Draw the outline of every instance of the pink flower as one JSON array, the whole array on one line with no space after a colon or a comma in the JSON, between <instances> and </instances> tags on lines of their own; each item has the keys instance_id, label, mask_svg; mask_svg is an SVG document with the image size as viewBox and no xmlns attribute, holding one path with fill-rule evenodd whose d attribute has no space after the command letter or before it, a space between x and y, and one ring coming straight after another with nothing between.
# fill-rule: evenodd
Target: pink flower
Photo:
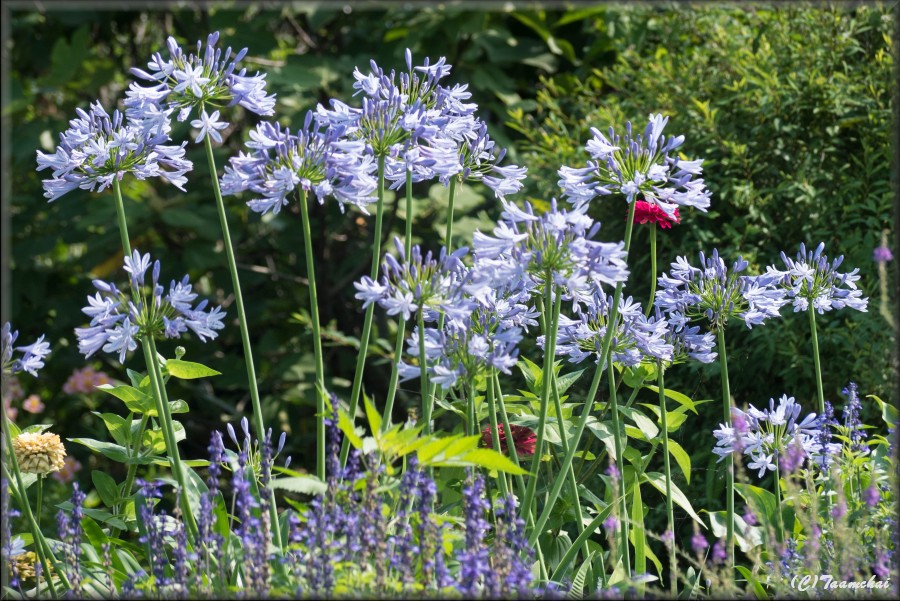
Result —
<instances>
[{"instance_id":1,"label":"pink flower","mask_svg":"<svg viewBox=\"0 0 900 601\"><path fill-rule=\"evenodd\" d=\"M68 455L64 460L64 466L59 471L52 473L52 477L63 484L67 484L73 481L76 473L81 470L82 466L78 460Z\"/></svg>"},{"instance_id":2,"label":"pink flower","mask_svg":"<svg viewBox=\"0 0 900 601\"><path fill-rule=\"evenodd\" d=\"M673 223L680 224L680 219L677 207L674 211L674 217L669 217L659 206L647 202L638 200L635 204L634 224L658 223L661 229L670 229Z\"/></svg>"},{"instance_id":3,"label":"pink flower","mask_svg":"<svg viewBox=\"0 0 900 601\"><path fill-rule=\"evenodd\" d=\"M92 393L96 387L103 384L110 383L109 377L103 372L96 372L92 366L87 366L82 369L73 371L63 386L63 392L71 395Z\"/></svg>"},{"instance_id":4,"label":"pink flower","mask_svg":"<svg viewBox=\"0 0 900 601\"><path fill-rule=\"evenodd\" d=\"M32 414L37 414L43 412L45 406L42 402L39 396L35 394L31 394L22 402L22 408L26 411Z\"/></svg>"}]
</instances>

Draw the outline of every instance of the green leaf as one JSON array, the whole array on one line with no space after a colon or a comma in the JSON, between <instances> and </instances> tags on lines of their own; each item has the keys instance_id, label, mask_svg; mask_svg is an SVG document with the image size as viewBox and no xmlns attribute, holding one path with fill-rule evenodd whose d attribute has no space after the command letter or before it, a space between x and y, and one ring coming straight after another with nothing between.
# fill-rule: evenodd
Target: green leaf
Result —
<instances>
[{"instance_id":1,"label":"green leaf","mask_svg":"<svg viewBox=\"0 0 900 601\"><path fill-rule=\"evenodd\" d=\"M571 587L567 595L567 599L582 599L584 595L584 587L588 571L591 565L594 554L594 552L590 552L585 560L579 568L574 578L573 579Z\"/></svg>"},{"instance_id":2,"label":"green leaf","mask_svg":"<svg viewBox=\"0 0 900 601\"><path fill-rule=\"evenodd\" d=\"M382 419L377 410L366 395L364 393L363 397L365 409L370 429L374 437L378 439L381 431Z\"/></svg>"},{"instance_id":3,"label":"green leaf","mask_svg":"<svg viewBox=\"0 0 900 601\"><path fill-rule=\"evenodd\" d=\"M339 428L347 438L354 448L358 449L362 449L362 440L355 430L355 427L352 419L344 410L339 410Z\"/></svg>"},{"instance_id":4,"label":"green leaf","mask_svg":"<svg viewBox=\"0 0 900 601\"><path fill-rule=\"evenodd\" d=\"M95 520L89 517L84 517L81 524L84 532L93 547L97 549L102 549L103 545L108 543L109 539L96 522Z\"/></svg>"},{"instance_id":5,"label":"green leaf","mask_svg":"<svg viewBox=\"0 0 900 601\"><path fill-rule=\"evenodd\" d=\"M526 380L527 385L532 392L536 392L540 385L542 377L542 368L525 357L521 357L521 360L517 363L517 367L521 370Z\"/></svg>"},{"instance_id":6,"label":"green leaf","mask_svg":"<svg viewBox=\"0 0 900 601\"><path fill-rule=\"evenodd\" d=\"M181 379L194 379L212 376L221 375L221 373L217 371L198 363L174 359L168 359L166 363L166 368L169 374L173 377Z\"/></svg>"},{"instance_id":7,"label":"green leaf","mask_svg":"<svg viewBox=\"0 0 900 601\"><path fill-rule=\"evenodd\" d=\"M668 444L669 454L675 459L684 475L688 484L690 483L691 463L689 456L680 444L673 440L669 439Z\"/></svg>"},{"instance_id":8,"label":"green leaf","mask_svg":"<svg viewBox=\"0 0 900 601\"><path fill-rule=\"evenodd\" d=\"M516 466L511 459L499 452L492 449L476 449L464 454L459 462L443 463L435 464L438 465L479 466L490 470L494 470L515 475L525 475L529 473L520 467Z\"/></svg>"},{"instance_id":9,"label":"green leaf","mask_svg":"<svg viewBox=\"0 0 900 601\"><path fill-rule=\"evenodd\" d=\"M112 508L117 503L119 496L118 486L113 478L104 472L95 469L91 474L92 482L105 506Z\"/></svg>"},{"instance_id":10,"label":"green leaf","mask_svg":"<svg viewBox=\"0 0 900 601\"><path fill-rule=\"evenodd\" d=\"M611 460L616 461L617 457L615 450L615 438L612 429L612 425L608 422L600 422L593 418L589 418L586 427L603 443L606 448Z\"/></svg>"},{"instance_id":11,"label":"green leaf","mask_svg":"<svg viewBox=\"0 0 900 601\"><path fill-rule=\"evenodd\" d=\"M683 509L702 526L706 528L705 524L698 514L694 510L685 494L672 482L670 485L673 501ZM664 495L666 490L666 483L664 475L656 472L645 472L640 478L649 482Z\"/></svg>"},{"instance_id":12,"label":"green leaf","mask_svg":"<svg viewBox=\"0 0 900 601\"><path fill-rule=\"evenodd\" d=\"M168 402L169 408L171 414L178 414L185 413L189 412L189 407L186 401L178 399L180 400L170 401Z\"/></svg>"},{"instance_id":13,"label":"green leaf","mask_svg":"<svg viewBox=\"0 0 900 601\"><path fill-rule=\"evenodd\" d=\"M281 489L296 493L310 495L323 495L327 490L327 484L313 476L300 476L296 477L280 478L271 480L270 487L274 489Z\"/></svg>"},{"instance_id":14,"label":"green leaf","mask_svg":"<svg viewBox=\"0 0 900 601\"><path fill-rule=\"evenodd\" d=\"M619 411L631 419L638 427L644 436L648 441L652 440L658 436L659 430L651 419L635 408L623 407L619 407Z\"/></svg>"},{"instance_id":15,"label":"green leaf","mask_svg":"<svg viewBox=\"0 0 900 601\"><path fill-rule=\"evenodd\" d=\"M664 393L666 397L671 399L697 414L696 405L690 398L683 394L674 390L669 389L665 389ZM648 385L647 388L658 395L659 389L656 385Z\"/></svg>"},{"instance_id":16,"label":"green leaf","mask_svg":"<svg viewBox=\"0 0 900 601\"><path fill-rule=\"evenodd\" d=\"M156 416L156 410L154 401L152 397L135 388L125 385L115 386L108 384L104 384L96 387L96 388L105 392L123 401L127 408L134 413L146 413L152 416Z\"/></svg>"},{"instance_id":17,"label":"green leaf","mask_svg":"<svg viewBox=\"0 0 900 601\"><path fill-rule=\"evenodd\" d=\"M889 403L886 403L877 396L873 395L868 395L867 398L871 398L876 401L881 409L883 421L891 428L896 429L896 425L898 420L898 408Z\"/></svg>"},{"instance_id":18,"label":"green leaf","mask_svg":"<svg viewBox=\"0 0 900 601\"><path fill-rule=\"evenodd\" d=\"M101 418L105 424L110 434L117 443L123 446L129 445L130 440L130 430L129 425L126 419L112 413L107 413L91 412L95 415Z\"/></svg>"},{"instance_id":19,"label":"green leaf","mask_svg":"<svg viewBox=\"0 0 900 601\"><path fill-rule=\"evenodd\" d=\"M126 449L122 446L107 442L86 438L70 438L68 440L85 446L96 452L100 453L113 460L122 463L129 463L130 458ZM145 461L137 461L137 463L150 463L149 458Z\"/></svg>"},{"instance_id":20,"label":"green leaf","mask_svg":"<svg viewBox=\"0 0 900 601\"><path fill-rule=\"evenodd\" d=\"M631 541L634 548L635 559L634 570L636 574L642 574L646 572L646 556L645 551L646 545L646 541L644 529L644 518L643 505L640 490L640 481L636 481L632 488L633 501L632 506L631 516L633 527L630 532Z\"/></svg>"},{"instance_id":21,"label":"green leaf","mask_svg":"<svg viewBox=\"0 0 900 601\"><path fill-rule=\"evenodd\" d=\"M764 600L769 599L769 597L766 593L765 590L759 580L754 577L750 570L743 566L736 566L735 567L744 577L751 586L753 590L754 594L757 599Z\"/></svg>"},{"instance_id":22,"label":"green leaf","mask_svg":"<svg viewBox=\"0 0 900 601\"><path fill-rule=\"evenodd\" d=\"M778 508L774 494L764 489L745 483L736 482L734 485L735 490L741 495L758 517L762 517L766 519L768 524L775 528L776 522L776 512Z\"/></svg>"},{"instance_id":23,"label":"green leaf","mask_svg":"<svg viewBox=\"0 0 900 601\"><path fill-rule=\"evenodd\" d=\"M564 395L567 390L582 376L585 371L584 369L578 371L569 373L556 378L557 382L558 391L560 395Z\"/></svg>"},{"instance_id":24,"label":"green leaf","mask_svg":"<svg viewBox=\"0 0 900 601\"><path fill-rule=\"evenodd\" d=\"M21 433L42 433L53 426L53 424L34 424L23 429Z\"/></svg>"}]
</instances>

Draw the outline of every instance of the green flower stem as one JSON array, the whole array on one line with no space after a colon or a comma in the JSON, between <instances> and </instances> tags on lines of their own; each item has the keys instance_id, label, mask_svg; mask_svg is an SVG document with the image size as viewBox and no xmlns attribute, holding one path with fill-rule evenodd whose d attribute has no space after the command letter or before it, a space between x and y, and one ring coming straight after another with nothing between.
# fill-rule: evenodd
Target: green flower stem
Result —
<instances>
[{"instance_id":1,"label":"green flower stem","mask_svg":"<svg viewBox=\"0 0 900 601\"><path fill-rule=\"evenodd\" d=\"M38 555L52 595L55 599L57 595L50 576L48 558L50 558L58 573L64 578L57 562L44 538L38 522L31 510L28 500L17 458L14 451L8 417L6 411L2 411L2 433L6 443L6 450L15 480L7 479L11 488L15 485L15 489L23 515L30 526ZM65 580L66 587L70 588L69 581ZM3 470L6 471L6 467L3 463ZM1 569L6 569L5 565Z\"/></svg>"},{"instance_id":2,"label":"green flower stem","mask_svg":"<svg viewBox=\"0 0 900 601\"><path fill-rule=\"evenodd\" d=\"M465 425L466 429L466 435L471 436L478 433L479 429L476 421L475 400L475 391L474 378L470 376L468 379L466 387L466 421Z\"/></svg>"},{"instance_id":3,"label":"green flower stem","mask_svg":"<svg viewBox=\"0 0 900 601\"><path fill-rule=\"evenodd\" d=\"M610 355L607 363L610 399L612 414L614 441L617 469L619 473L617 493L621 501L620 516L620 556L625 568L626 576L631 577L630 555L628 546L629 536L628 518L629 514L625 488L624 455L624 448L622 436L622 427L617 399L617 393L613 375L614 371L614 363ZM635 486L639 485L635 481Z\"/></svg>"},{"instance_id":4,"label":"green flower stem","mask_svg":"<svg viewBox=\"0 0 900 601\"><path fill-rule=\"evenodd\" d=\"M358 407L362 384L362 380L370 337L375 306L373 302L368 307L365 314L362 332L359 342L358 356L349 404L349 416L355 416ZM386 157L382 154L378 159L378 179L376 213L372 247L372 261L370 274L371 280L377 280L381 253L381 243L385 186L385 165ZM345 466L349 450L349 441L345 438L342 445L340 458L341 464Z\"/></svg>"},{"instance_id":5,"label":"green flower stem","mask_svg":"<svg viewBox=\"0 0 900 601\"><path fill-rule=\"evenodd\" d=\"M550 400L551 382L554 370L555 358L555 347L559 313L561 302L561 295L557 294L554 302L553 294L552 273L547 269L544 281L544 291L545 297L543 305L545 310L552 307L550 316L543 315L545 341L541 399L535 452L530 467L530 476L523 504L527 511L531 511L532 503L534 502L545 437L545 428ZM539 533L538 526L542 525L539 519L529 541L533 545ZM545 514L549 506L545 506Z\"/></svg>"},{"instance_id":6,"label":"green flower stem","mask_svg":"<svg viewBox=\"0 0 900 601\"><path fill-rule=\"evenodd\" d=\"M157 402L157 410L171 464L172 471L180 490L179 497L184 520L188 528L188 538L193 544L198 534L198 530L193 512L190 505L185 478L185 468L181 461L167 396L159 363L155 342L151 336L144 336L141 340L142 347L146 360L154 395Z\"/></svg>"},{"instance_id":7,"label":"green flower stem","mask_svg":"<svg viewBox=\"0 0 900 601\"><path fill-rule=\"evenodd\" d=\"M825 411L821 365L818 342L815 312L811 302L808 308L810 321L811 337L812 342L814 363L816 375L816 382L818 399L819 415L824 415Z\"/></svg>"},{"instance_id":8,"label":"green flower stem","mask_svg":"<svg viewBox=\"0 0 900 601\"><path fill-rule=\"evenodd\" d=\"M454 208L458 177L455 176L450 178L448 194L448 211L447 224L445 233L444 244L447 254L451 253L452 245L452 234L454 219Z\"/></svg>"},{"instance_id":9,"label":"green flower stem","mask_svg":"<svg viewBox=\"0 0 900 601\"><path fill-rule=\"evenodd\" d=\"M424 425L424 432L426 435L432 432L431 424L432 406L428 401L428 397L429 383L427 373L427 364L425 350L425 343L424 308L420 306L417 314L419 351L419 355L418 359L420 368L422 404L422 417Z\"/></svg>"},{"instance_id":10,"label":"green flower stem","mask_svg":"<svg viewBox=\"0 0 900 601\"><path fill-rule=\"evenodd\" d=\"M499 376L496 370L492 370L492 376L494 383L501 418L501 422L508 437L510 436L511 428L507 413L503 394L500 385ZM519 492L520 498L524 498L526 489L522 475L518 474L514 476ZM514 445L507 444L510 458L518 468L520 464L517 451ZM529 510L527 521L533 524L534 518L533 514Z\"/></svg>"},{"instance_id":11,"label":"green flower stem","mask_svg":"<svg viewBox=\"0 0 900 601\"><path fill-rule=\"evenodd\" d=\"M315 271L315 263L313 254L310 222L306 191L301 189L299 193L300 207L307 267L307 276L309 284L310 310L313 332L316 384L316 407L317 475L321 480L325 479L326 452L325 405L325 399L326 391L324 377L324 368L320 329Z\"/></svg>"},{"instance_id":12,"label":"green flower stem","mask_svg":"<svg viewBox=\"0 0 900 601\"><path fill-rule=\"evenodd\" d=\"M135 442L131 455L131 459L136 459L140 453L142 437L147 424L149 420L149 416L145 413L142 415ZM134 462L129 465L121 498L126 499L131 493L136 473L137 463ZM131 423L129 419L129 428ZM119 530L113 529L117 532Z\"/></svg>"},{"instance_id":13,"label":"green flower stem","mask_svg":"<svg viewBox=\"0 0 900 601\"><path fill-rule=\"evenodd\" d=\"M612 509L611 504L603 508L593 520L588 524L584 530L573 542L561 559L550 579L555 582L561 582L565 575L565 571L574 559L581 544L587 542L590 536L594 534L608 517ZM596 556L602 561L603 553L598 553ZM605 568L603 578L605 581Z\"/></svg>"},{"instance_id":14,"label":"green flower stem","mask_svg":"<svg viewBox=\"0 0 900 601\"><path fill-rule=\"evenodd\" d=\"M645 315L649 317L653 309L654 303L653 305L657 283L656 272L657 274L657 259L656 255L657 239L657 225L655 222L650 224L650 249L651 271L651 285L649 297L647 305L645 309Z\"/></svg>"},{"instance_id":15,"label":"green flower stem","mask_svg":"<svg viewBox=\"0 0 900 601\"><path fill-rule=\"evenodd\" d=\"M37 489L36 500L36 519L40 522L41 517L42 513L43 491L43 486L44 474L38 474L36 484Z\"/></svg>"},{"instance_id":16,"label":"green flower stem","mask_svg":"<svg viewBox=\"0 0 900 601\"><path fill-rule=\"evenodd\" d=\"M390 380L382 417L382 429L386 430L390 423L394 404L399 377L398 364L402 356L403 344L405 338L406 320L398 320L394 353L393 356ZM412 172L407 169L405 190L406 194L406 220L404 250L407 257L411 256L412 236L412 215L413 211L412 204L413 199L412 192Z\"/></svg>"},{"instance_id":17,"label":"green flower stem","mask_svg":"<svg viewBox=\"0 0 900 601\"><path fill-rule=\"evenodd\" d=\"M486 397L490 420L492 431L492 442L494 450L501 452L501 445L499 437L497 414L497 407L495 401L495 390L492 369L489 372L486 383ZM501 495L505 498L509 496L509 492L506 480L502 473L498 473L498 477ZM505 431L507 447L514 447L514 442L510 432L507 430Z\"/></svg>"},{"instance_id":18,"label":"green flower stem","mask_svg":"<svg viewBox=\"0 0 900 601\"><path fill-rule=\"evenodd\" d=\"M545 506L529 537L529 544L534 544L541 530L546 524L553 506L558 498L564 480L567 476L568 465L573 461L574 455L579 445L589 415L592 410L602 374L611 350L612 336L614 328L608 327L603 341L595 375L573 438L570 442L570 449L562 463L563 468L554 481ZM631 202L626 222L624 245L627 260L632 235L635 204ZM621 298L623 283L619 282L616 286L613 303L610 313L609 324L615 324L618 317L618 306ZM609 379L614 379L614 374L609 374ZM531 470L534 474L534 465Z\"/></svg>"},{"instance_id":19,"label":"green flower stem","mask_svg":"<svg viewBox=\"0 0 900 601\"><path fill-rule=\"evenodd\" d=\"M728 454L725 459L727 472L726 477L726 547L728 554L727 572L731 581L733 577L734 559L734 465L733 454ZM724 328L720 327L717 331L719 360L721 373L723 402L723 414L726 426L730 426L732 422L730 393L724 332Z\"/></svg>"},{"instance_id":20,"label":"green flower stem","mask_svg":"<svg viewBox=\"0 0 900 601\"><path fill-rule=\"evenodd\" d=\"M785 536L782 512L782 503L780 469L779 465L780 461L780 448L775 457L775 479L774 483L776 502L776 524L778 531L778 541L782 543L785 541Z\"/></svg>"},{"instance_id":21,"label":"green flower stem","mask_svg":"<svg viewBox=\"0 0 900 601\"><path fill-rule=\"evenodd\" d=\"M231 277L234 290L235 305L239 321L250 395L252 404L257 437L261 445L265 437L265 429L254 364L246 316L233 246L228 225L226 211L219 184L214 156L210 136L205 137L205 146L211 179L221 228L228 267Z\"/></svg>"},{"instance_id":22,"label":"green flower stem","mask_svg":"<svg viewBox=\"0 0 900 601\"><path fill-rule=\"evenodd\" d=\"M657 364L662 436L664 460L667 524L669 531L673 537L673 541L667 543L670 561L670 587L672 598L677 597L677 559L674 548L674 527L673 500L671 488L672 483L668 439L667 413L664 378L665 365L659 360Z\"/></svg>"},{"instance_id":23,"label":"green flower stem","mask_svg":"<svg viewBox=\"0 0 900 601\"><path fill-rule=\"evenodd\" d=\"M578 484L572 462L569 462L567 470L571 488L569 492L571 496L570 500L575 509L576 517L576 529L579 535L584 529L583 515L580 498L578 490ZM555 374L551 381L552 392L557 420L558 431L562 444L564 457L568 456L570 446L566 435L562 413L561 402L557 379L556 380ZM582 551L584 559L589 556L588 544L584 542ZM560 471L566 471L565 467Z\"/></svg>"}]
</instances>

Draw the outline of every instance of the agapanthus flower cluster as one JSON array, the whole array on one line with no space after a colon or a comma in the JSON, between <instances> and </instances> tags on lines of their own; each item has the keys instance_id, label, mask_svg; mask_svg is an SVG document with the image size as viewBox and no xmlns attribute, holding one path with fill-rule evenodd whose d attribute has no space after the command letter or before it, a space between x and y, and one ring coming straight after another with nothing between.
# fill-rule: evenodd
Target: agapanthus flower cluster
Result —
<instances>
[{"instance_id":1,"label":"agapanthus flower cluster","mask_svg":"<svg viewBox=\"0 0 900 601\"><path fill-rule=\"evenodd\" d=\"M749 469L759 470L758 476L762 478L768 470L774 472L780 457L788 453L797 453L796 447L801 448L805 456L821 463L820 458L823 452L832 455L839 450L839 446L829 445L824 449L817 443L823 419L813 413L798 421L802 408L793 398L785 394L776 402L771 398L768 410L759 410L751 404L746 412L732 407L733 426L722 424L713 433L718 442L711 452L719 456L719 462L732 453L742 453L751 459L748 464Z\"/></svg>"},{"instance_id":2,"label":"agapanthus flower cluster","mask_svg":"<svg viewBox=\"0 0 900 601\"><path fill-rule=\"evenodd\" d=\"M442 56L434 65L427 59L422 66L413 66L411 51L405 53L407 72L387 73L374 62L370 63L371 71L365 74L356 68L354 89L363 96L360 108L355 108L333 98L330 109L318 105L317 116L321 123L340 128L345 139L363 141L374 156L385 158L385 174L393 189L399 188L409 178L415 182L436 178L446 185L452 177L483 182L500 198L521 189L526 170L515 166L499 167L506 151L495 152L494 143L487 134L486 124L474 117L477 104L464 102L472 96L464 84L446 88L438 83L450 73L451 67Z\"/></svg>"},{"instance_id":3,"label":"agapanthus flower cluster","mask_svg":"<svg viewBox=\"0 0 900 601\"><path fill-rule=\"evenodd\" d=\"M655 305L666 313L668 321L678 327L690 321L706 319L711 330L715 331L726 326L731 317L741 318L749 328L763 323L766 319L780 316L780 310L787 302L782 289L778 287L778 277L770 273L758 276L740 275L749 265L741 257L728 269L716 249L708 259L701 251L700 260L701 268L691 266L686 257L679 257L671 265L671 275L665 273L658 278L660 288L656 294Z\"/></svg>"},{"instance_id":4,"label":"agapanthus flower cluster","mask_svg":"<svg viewBox=\"0 0 900 601\"><path fill-rule=\"evenodd\" d=\"M50 352L50 344L44 341L45 336L41 335L33 344L15 347L14 345L18 337L18 331L12 331L11 324L7 322L3 325L0 337L0 343L2 347L0 354L2 358L2 373L5 387L9 378L15 374L24 371L36 377L40 369L44 367L44 360ZM19 351L22 355L17 358L13 358L14 351Z\"/></svg>"},{"instance_id":5,"label":"agapanthus flower cluster","mask_svg":"<svg viewBox=\"0 0 900 601\"><path fill-rule=\"evenodd\" d=\"M364 153L365 147L362 142L339 140L340 127L325 128L313 122L313 113L307 113L303 127L293 134L276 123L265 122L258 124L247 145L250 151L231 158L221 182L223 195L236 194L247 190L261 196L247 202L252 211L263 213L278 213L289 201L289 196L295 189L314 194L321 204L330 196L336 197L342 209L347 205L356 205L366 212L366 205L377 200L373 195L378 182L372 176L375 166L371 156Z\"/></svg>"},{"instance_id":6,"label":"agapanthus flower cluster","mask_svg":"<svg viewBox=\"0 0 900 601\"><path fill-rule=\"evenodd\" d=\"M158 176L183 191L187 179L184 175L194 167L185 157L184 145L167 145L169 128L167 115L159 115L156 127L148 128L131 116L126 121L117 109L111 117L98 102L94 102L88 113L80 108L76 109L78 117L69 122L69 129L60 135L60 142L53 154L47 154L37 151L38 172L48 168L52 170L52 179L43 180L44 196L52 201L77 188L100 192L112 185L114 180L121 180L130 173L140 180Z\"/></svg>"},{"instance_id":7,"label":"agapanthus flower cluster","mask_svg":"<svg viewBox=\"0 0 900 601\"><path fill-rule=\"evenodd\" d=\"M505 201L501 201L504 208L501 221L489 236L477 231L473 237L473 252L479 265L493 270L507 279L521 279L523 288L540 293L546 284L553 284L562 288L564 296L577 301L584 300L595 286L612 285L627 280L628 273L623 242L607 243L593 240L600 228L600 224L587 216L585 204L571 210L559 209L554 199L549 210L536 216L529 204L524 211Z\"/></svg>"},{"instance_id":8,"label":"agapanthus flower cluster","mask_svg":"<svg viewBox=\"0 0 900 601\"><path fill-rule=\"evenodd\" d=\"M665 341L672 346L672 357L670 361L672 365L694 360L704 363L713 363L719 354L713 350L716 345L716 337L710 332L701 332L700 326L690 326L676 317L676 322L668 322L669 326L664 335ZM656 311L657 320L661 319L662 313L657 305Z\"/></svg>"},{"instance_id":9,"label":"agapanthus flower cluster","mask_svg":"<svg viewBox=\"0 0 900 601\"><path fill-rule=\"evenodd\" d=\"M814 251L808 251L802 242L796 259L790 259L782 252L781 257L786 269L782 271L771 265L767 269L768 275L779 280L793 306L795 312L808 311L811 307L821 314L846 307L866 312L868 300L857 287L856 282L860 279L858 267L847 274L836 271L843 261L843 254L830 262L824 253L824 243L820 243Z\"/></svg>"},{"instance_id":10,"label":"agapanthus flower cluster","mask_svg":"<svg viewBox=\"0 0 900 601\"><path fill-rule=\"evenodd\" d=\"M633 134L631 122L627 123L624 138L617 135L611 126L607 137L596 128L591 129L593 136L587 143L586 149L591 159L584 168L561 167L559 185L564 189L564 197L575 206L583 205L596 197L617 193L625 195L627 202L631 204L639 194L647 204L657 206L669 219L675 221L676 206L690 206L705 212L710 205L710 196L703 179L693 177L702 173L702 160L687 161L669 154L682 145L685 136L665 137L662 132L669 118L658 114L651 114L643 134Z\"/></svg>"},{"instance_id":11,"label":"agapanthus flower cluster","mask_svg":"<svg viewBox=\"0 0 900 601\"><path fill-rule=\"evenodd\" d=\"M418 311L422 311L425 321L436 321L441 313L447 314L452 318L465 318L474 307L473 303L464 298L463 279L467 274L461 259L468 253L468 248L461 248L449 254L443 248L437 258L429 251L423 255L419 245L412 246L410 257L406 258L402 240L394 239L398 259L389 254L385 256L380 282L376 282L366 275L353 286L358 290L355 297L363 302L363 309L374 302L384 309L388 315L400 315L405 321Z\"/></svg>"},{"instance_id":12,"label":"agapanthus flower cluster","mask_svg":"<svg viewBox=\"0 0 900 601\"><path fill-rule=\"evenodd\" d=\"M657 316L648 318L643 313L641 306L630 297L620 300L618 314L609 351L614 361L625 366L634 367L646 360L672 361L674 346L666 340L668 325L666 320ZM556 354L569 357L570 362L579 363L590 357L600 362L603 344L609 325L610 310L614 298L598 291L581 306L576 307L576 319L560 314ZM544 337L539 337L538 344L543 347Z\"/></svg>"},{"instance_id":13,"label":"agapanthus flower cluster","mask_svg":"<svg viewBox=\"0 0 900 601\"><path fill-rule=\"evenodd\" d=\"M266 94L266 73L249 75L244 67L238 71L238 64L247 54L246 47L233 55L230 47L223 52L216 46L220 33L214 32L208 36L205 51L201 41L197 41L197 54L186 54L172 36L167 39L168 59L163 58L161 53L154 54L146 71L138 68L131 69L134 76L154 84L146 87L133 82L126 94L127 116L155 135L168 132L168 115L177 110L177 121L185 121L196 106L200 109L200 118L191 123L201 131L195 142L199 142L208 135L215 141L222 141L218 131L227 127L227 123L220 121L219 109L239 105L256 114L265 116L274 115L275 96ZM206 109L216 109L209 114Z\"/></svg>"},{"instance_id":14,"label":"agapanthus flower cluster","mask_svg":"<svg viewBox=\"0 0 900 601\"><path fill-rule=\"evenodd\" d=\"M81 309L91 320L89 326L75 329L80 352L89 357L100 350L109 353L118 353L120 362L124 362L127 353L136 349L138 340L146 336L156 338L177 338L191 330L203 341L217 337L217 331L224 328L224 312L219 306L206 310L209 302L205 299L195 306L198 295L193 289L187 274L181 281L171 281L168 294L159 282L161 266L158 260L151 265L151 256L134 250L132 256L124 258L124 270L130 274L132 297L112 284L98 279L92 282L98 292L93 296L88 296L89 305ZM147 271L151 271L151 283L148 289L145 285Z\"/></svg>"}]
</instances>

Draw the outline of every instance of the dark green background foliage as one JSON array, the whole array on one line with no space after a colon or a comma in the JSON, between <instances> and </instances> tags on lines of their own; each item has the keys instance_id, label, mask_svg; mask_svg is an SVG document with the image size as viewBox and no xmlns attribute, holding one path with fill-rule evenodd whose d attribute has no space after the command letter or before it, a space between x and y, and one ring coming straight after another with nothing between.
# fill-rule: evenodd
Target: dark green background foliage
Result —
<instances>
[{"instance_id":1,"label":"dark green background foliage","mask_svg":"<svg viewBox=\"0 0 900 601\"><path fill-rule=\"evenodd\" d=\"M333 97L351 102L354 66L366 72L370 57L386 68L404 68L403 49L410 46L416 58L447 56L454 83L468 83L494 138L511 147L511 159L530 168L526 196L539 207L558 194L556 171L560 165L581 166L590 126L622 128L629 118L641 129L651 111L672 116L666 132L685 134L684 156L705 158L705 178L713 194L711 212L683 211L684 224L660 235L660 270L677 256L717 248L730 261L741 252L755 270L777 261L780 249L795 255L800 242L825 242L828 255L844 254L847 269L858 267L871 304L868 314L845 311L819 318L826 397L840 403L839 389L855 379L862 393L890 397L892 335L878 309L878 278L871 254L890 222L891 18L886 9L701 8L691 10L661 6L631 8L608 5L574 11L516 12L361 10L257 9L176 12L12 12L11 126L12 320L26 342L45 331L55 350L39 382L22 378L28 392L40 392L61 436L102 435L102 426L85 408L118 410L115 399L68 397L59 391L69 372L84 365L73 338L92 278L121 278L121 255L111 195L75 192L47 205L35 167L35 149L50 151L75 110L98 98L109 108L124 97L131 66L143 66L171 33L186 47L219 29L222 46L249 47L247 69L267 71L270 90L278 94L277 118L286 125L301 123L306 110ZM302 465L311 464L313 363L298 209L291 206L275 219L250 214L242 199L230 198L231 220L268 423L291 432L289 450ZM127 181L124 190L133 246L163 260L163 278L191 274L201 293L231 308L231 290L203 150L191 144L188 155L195 163L186 195L162 184ZM368 271L369 223L360 213L342 214L335 202L312 210L322 322L327 325L327 375L334 390L346 397L356 357L353 347L362 319L351 283ZM812 408L815 391L806 317L784 309L785 320L747 332L742 323L730 327L732 390L738 404L760 403L786 392ZM211 429L250 411L237 326L233 324L213 343L185 342L187 356L224 372L208 384L171 392L191 405L186 457L201 457ZM490 192L476 187L460 193L456 245L466 243L476 228L488 231L499 209ZM433 249L446 220L444 188L417 188L415 236ZM393 322L381 317L365 382L377 403L387 386ZM718 370L714 367L672 369L666 383L697 399L718 396ZM637 227L628 293L643 299L650 285L647 230ZM620 201L597 201L591 211L603 222L602 238L621 240L626 206ZM242 145L256 117L234 115L225 146L217 150L219 169ZM695 467L714 439L706 433L691 443ZM400 233L407 217L391 203L386 224ZM122 369L105 355L91 362L123 380ZM417 402L413 389L400 402L400 410ZM721 412L709 410L702 420L711 427ZM172 134L179 141L191 133L183 123ZM171 357L176 343L166 341L159 350Z\"/></svg>"}]
</instances>

